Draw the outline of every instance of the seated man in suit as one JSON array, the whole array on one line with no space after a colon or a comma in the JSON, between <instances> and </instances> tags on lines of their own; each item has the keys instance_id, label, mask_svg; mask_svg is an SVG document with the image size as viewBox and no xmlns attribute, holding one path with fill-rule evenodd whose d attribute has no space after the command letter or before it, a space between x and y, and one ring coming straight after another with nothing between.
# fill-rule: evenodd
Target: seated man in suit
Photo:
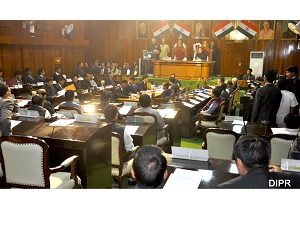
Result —
<instances>
[{"instance_id":1,"label":"seated man in suit","mask_svg":"<svg viewBox=\"0 0 300 227\"><path fill-rule=\"evenodd\" d=\"M16 71L14 74L14 78L13 78L6 80L6 84L10 87L14 87L16 85L24 85L24 82L22 80L22 72L20 71Z\"/></svg>"},{"instance_id":2,"label":"seated man in suit","mask_svg":"<svg viewBox=\"0 0 300 227\"><path fill-rule=\"evenodd\" d=\"M90 81L92 79L92 75L90 74L86 74L85 73L84 78L85 79L80 82L81 86L81 89L85 89L84 90L88 89L92 89L93 87L93 86Z\"/></svg>"},{"instance_id":3,"label":"seated man in suit","mask_svg":"<svg viewBox=\"0 0 300 227\"><path fill-rule=\"evenodd\" d=\"M71 75L72 83L74 86L76 90L80 90L81 89L81 85L78 79L78 76L76 75L72 75L72 77Z\"/></svg>"},{"instance_id":4,"label":"seated man in suit","mask_svg":"<svg viewBox=\"0 0 300 227\"><path fill-rule=\"evenodd\" d=\"M252 74L252 69L250 68L248 68L246 73L243 77L243 80L247 80L254 81L255 79L255 75Z\"/></svg>"},{"instance_id":5,"label":"seated man in suit","mask_svg":"<svg viewBox=\"0 0 300 227\"><path fill-rule=\"evenodd\" d=\"M169 87L170 87L170 84L168 82L164 82L162 85L163 91L161 94L161 98L171 98L171 91Z\"/></svg>"},{"instance_id":6,"label":"seated man in suit","mask_svg":"<svg viewBox=\"0 0 300 227\"><path fill-rule=\"evenodd\" d=\"M127 80L123 80L120 82L120 86L118 86L115 90L115 94L116 100L117 102L118 98L128 98L130 97L130 93L126 90L126 88L128 85L128 84Z\"/></svg>"},{"instance_id":7,"label":"seated man in suit","mask_svg":"<svg viewBox=\"0 0 300 227\"><path fill-rule=\"evenodd\" d=\"M39 70L38 68L38 74L35 79L36 79L37 84L38 82L42 82L45 83L46 78L45 74L45 70L40 68Z\"/></svg>"},{"instance_id":8,"label":"seated man in suit","mask_svg":"<svg viewBox=\"0 0 300 227\"><path fill-rule=\"evenodd\" d=\"M118 119L118 110L116 106L111 104L108 104L104 109L104 111L105 121L112 124L112 132L115 132L119 134L123 137L124 141L124 150L127 152L133 151L134 146L132 137L131 136L125 126L117 123L116 122ZM132 153L131 155L126 158L125 162L133 158L135 154L136 153Z\"/></svg>"},{"instance_id":9,"label":"seated man in suit","mask_svg":"<svg viewBox=\"0 0 300 227\"><path fill-rule=\"evenodd\" d=\"M79 109L80 111L82 110L80 105L74 102L75 98L75 92L72 90L67 90L65 93L65 101L60 104L59 107L64 106L74 107Z\"/></svg>"},{"instance_id":10,"label":"seated man in suit","mask_svg":"<svg viewBox=\"0 0 300 227\"><path fill-rule=\"evenodd\" d=\"M63 75L61 73L62 71L61 66L55 66L55 72L53 76L52 76L54 81L57 81L58 77Z\"/></svg>"},{"instance_id":11,"label":"seated man in suit","mask_svg":"<svg viewBox=\"0 0 300 227\"><path fill-rule=\"evenodd\" d=\"M32 96L32 106L29 107L28 110L37 110L40 116L44 117L48 118L46 117L51 117L51 115L49 111L45 108L43 107L44 103L44 100L42 96L38 94L35 94L37 95Z\"/></svg>"},{"instance_id":12,"label":"seated man in suit","mask_svg":"<svg viewBox=\"0 0 300 227\"><path fill-rule=\"evenodd\" d=\"M114 77L114 72L112 71L111 70L106 78L105 76L105 86L111 86L109 85L114 86L116 85L116 84L113 77Z\"/></svg>"},{"instance_id":13,"label":"seated man in suit","mask_svg":"<svg viewBox=\"0 0 300 227\"><path fill-rule=\"evenodd\" d=\"M45 82L45 86L44 84L43 89L47 90L46 91L46 100L50 101L50 102L53 100L51 99L57 97L57 92L56 92L54 87L53 86L53 80L51 76L50 78L46 78Z\"/></svg>"},{"instance_id":14,"label":"seated man in suit","mask_svg":"<svg viewBox=\"0 0 300 227\"><path fill-rule=\"evenodd\" d=\"M232 85L229 90L230 92L230 94L234 92L237 88L238 86L237 81L238 83L238 78L236 77L232 77L231 82L232 80Z\"/></svg>"},{"instance_id":15,"label":"seated man in suit","mask_svg":"<svg viewBox=\"0 0 300 227\"><path fill-rule=\"evenodd\" d=\"M46 100L46 90L44 89L38 89L36 93L37 94L41 95L43 97L44 101L43 107L47 109L50 113L52 116L55 112L54 109L52 107L50 102ZM29 102L28 103L29 105Z\"/></svg>"},{"instance_id":16,"label":"seated man in suit","mask_svg":"<svg viewBox=\"0 0 300 227\"><path fill-rule=\"evenodd\" d=\"M151 101L151 99L149 95L147 94L141 94L139 100L141 106L142 107L137 109L133 112L137 113L140 112L144 112L148 113L153 114L157 117L157 129L160 129L164 127L165 125L165 124L164 120L160 114L156 109L152 109L150 105ZM164 131L158 131L157 134L157 138L158 140L163 137L165 136Z\"/></svg>"},{"instance_id":17,"label":"seated man in suit","mask_svg":"<svg viewBox=\"0 0 300 227\"><path fill-rule=\"evenodd\" d=\"M56 79L56 84L54 85L53 86L56 92L60 91L64 89L66 83L66 79L62 76L58 76L57 81Z\"/></svg>"},{"instance_id":18,"label":"seated man in suit","mask_svg":"<svg viewBox=\"0 0 300 227\"><path fill-rule=\"evenodd\" d=\"M145 91L149 89L147 89L148 75L143 75L142 77L142 81L140 82L138 86L139 86L139 91Z\"/></svg>"},{"instance_id":19,"label":"seated man in suit","mask_svg":"<svg viewBox=\"0 0 300 227\"><path fill-rule=\"evenodd\" d=\"M270 166L271 152L271 147L270 142L263 138L256 135L249 134L244 136L240 137L234 146L233 149L234 154L238 171L240 175L239 177L230 180L219 185L220 188L287 188L300 188L300 181L299 174L283 172L281 169L275 166ZM286 182L280 185L274 183L280 180Z\"/></svg>"},{"instance_id":20,"label":"seated man in suit","mask_svg":"<svg viewBox=\"0 0 300 227\"><path fill-rule=\"evenodd\" d=\"M179 90L178 84L176 83L175 78L176 77L170 77L169 80L170 87L171 93L171 95L169 96L173 97L177 96L177 94Z\"/></svg>"},{"instance_id":21,"label":"seated man in suit","mask_svg":"<svg viewBox=\"0 0 300 227\"><path fill-rule=\"evenodd\" d=\"M139 88L137 84L135 84L135 77L131 76L130 78L129 76L128 85L126 89L130 94L135 94L139 92Z\"/></svg>"},{"instance_id":22,"label":"seated man in suit","mask_svg":"<svg viewBox=\"0 0 300 227\"><path fill-rule=\"evenodd\" d=\"M132 177L136 179L136 189L144 189L157 188L161 184L162 180L167 178L168 174L167 167L167 161L164 155L164 151L160 148L154 145L143 145L137 152L133 162L131 173Z\"/></svg>"},{"instance_id":23,"label":"seated man in suit","mask_svg":"<svg viewBox=\"0 0 300 227\"><path fill-rule=\"evenodd\" d=\"M181 83L177 78L176 80L176 75L175 74L171 74L170 77L174 77L175 79L175 83L179 86L177 87L181 87Z\"/></svg>"},{"instance_id":24,"label":"seated man in suit","mask_svg":"<svg viewBox=\"0 0 300 227\"><path fill-rule=\"evenodd\" d=\"M35 79L32 75L31 76L32 72L30 68L26 68L25 70L25 74L23 78L24 83L26 84L30 83L28 84L36 84L36 80Z\"/></svg>"},{"instance_id":25,"label":"seated man in suit","mask_svg":"<svg viewBox=\"0 0 300 227\"><path fill-rule=\"evenodd\" d=\"M216 120L216 116L214 116L217 113L218 109L219 106L221 102L221 98L219 97L222 91L221 87L218 86L214 88L211 93L211 98L209 102L202 108L199 111L196 115L192 116L191 115L190 124L190 136L194 131L195 125L198 120L198 124L196 125L200 125L201 121L211 121ZM205 116L205 114L207 114L214 115L212 116Z\"/></svg>"},{"instance_id":26,"label":"seated man in suit","mask_svg":"<svg viewBox=\"0 0 300 227\"><path fill-rule=\"evenodd\" d=\"M13 114L14 104L13 100L9 98L10 94L10 88L4 83L0 83L0 135L5 136L7 136L12 135L11 124L11 118Z\"/></svg>"}]
</instances>

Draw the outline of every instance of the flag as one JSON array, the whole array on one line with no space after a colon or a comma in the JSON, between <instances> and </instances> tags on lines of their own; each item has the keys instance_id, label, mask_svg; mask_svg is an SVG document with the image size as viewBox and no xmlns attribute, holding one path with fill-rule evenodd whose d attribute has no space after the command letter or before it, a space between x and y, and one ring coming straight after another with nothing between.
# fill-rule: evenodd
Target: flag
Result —
<instances>
[{"instance_id":1,"label":"flag","mask_svg":"<svg viewBox=\"0 0 300 227\"><path fill-rule=\"evenodd\" d=\"M170 28L168 23L166 22L164 22L158 26L154 27L152 30L153 34L155 37L162 36L168 33L169 31L170 33Z\"/></svg>"},{"instance_id":2,"label":"flag","mask_svg":"<svg viewBox=\"0 0 300 227\"><path fill-rule=\"evenodd\" d=\"M226 35L232 31L234 30L234 28L232 22L229 20L228 20L223 23L213 28L213 30L218 39L219 39Z\"/></svg>"},{"instance_id":3,"label":"flag","mask_svg":"<svg viewBox=\"0 0 300 227\"><path fill-rule=\"evenodd\" d=\"M241 22L240 20L236 29L240 32L246 36L250 39L252 39L257 32L258 31L258 27L245 20L241 20Z\"/></svg>"},{"instance_id":4,"label":"flag","mask_svg":"<svg viewBox=\"0 0 300 227\"><path fill-rule=\"evenodd\" d=\"M189 37L191 31L192 31L191 27L185 25L180 22L176 21L176 22L173 27L173 30L171 30L178 34L183 36L181 37L184 38L186 38L184 39L188 38L188 35Z\"/></svg>"}]
</instances>

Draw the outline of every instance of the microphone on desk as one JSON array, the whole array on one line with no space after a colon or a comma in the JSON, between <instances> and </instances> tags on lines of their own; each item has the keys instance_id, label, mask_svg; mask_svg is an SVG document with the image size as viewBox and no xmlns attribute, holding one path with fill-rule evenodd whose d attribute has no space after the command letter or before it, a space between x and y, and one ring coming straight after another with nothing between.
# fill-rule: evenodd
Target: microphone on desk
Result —
<instances>
[{"instance_id":1,"label":"microphone on desk","mask_svg":"<svg viewBox=\"0 0 300 227\"><path fill-rule=\"evenodd\" d=\"M248 134L245 123L244 116L242 116L243 120L243 126L246 134ZM239 111L242 111L244 109L244 105L243 104L239 104Z\"/></svg>"}]
</instances>

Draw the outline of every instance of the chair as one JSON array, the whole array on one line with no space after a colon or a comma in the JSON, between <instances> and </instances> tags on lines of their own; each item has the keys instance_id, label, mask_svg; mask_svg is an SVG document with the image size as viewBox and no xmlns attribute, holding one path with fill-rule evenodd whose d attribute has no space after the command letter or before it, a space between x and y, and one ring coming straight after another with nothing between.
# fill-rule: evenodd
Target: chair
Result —
<instances>
[{"instance_id":1,"label":"chair","mask_svg":"<svg viewBox=\"0 0 300 227\"><path fill-rule=\"evenodd\" d=\"M123 178L131 176L131 172L133 160L133 158L128 161L124 161L124 158L125 159L131 155L131 154L136 153L139 148L139 146L135 146L132 152L125 152L124 147L124 141L123 136L115 132L111 132L111 134L112 142L111 140L112 148L111 153L112 151L111 160L112 168L111 172L113 179L117 179L119 188L122 188L122 184Z\"/></svg>"},{"instance_id":2,"label":"chair","mask_svg":"<svg viewBox=\"0 0 300 227\"><path fill-rule=\"evenodd\" d=\"M270 134L268 138L271 144L271 159L270 164L281 166L281 159L284 158L288 158L288 154L291 146L296 137L296 135L284 134Z\"/></svg>"},{"instance_id":3,"label":"chair","mask_svg":"<svg viewBox=\"0 0 300 227\"><path fill-rule=\"evenodd\" d=\"M232 93L231 95L230 93L230 98L229 99L227 108L226 113L228 115L232 115L233 114L234 116L232 109L234 98L234 93Z\"/></svg>"},{"instance_id":4,"label":"chair","mask_svg":"<svg viewBox=\"0 0 300 227\"><path fill-rule=\"evenodd\" d=\"M239 136L237 133L231 130L222 129L216 128L207 128L205 131L204 136L204 140L202 148L208 150L209 154L209 158L213 158L220 159L230 160L234 159L233 152L233 147L237 140L238 140Z\"/></svg>"},{"instance_id":5,"label":"chair","mask_svg":"<svg viewBox=\"0 0 300 227\"><path fill-rule=\"evenodd\" d=\"M2 161L2 168L5 181L5 188L48 188L52 189L73 188L82 188L81 184L81 180L77 175L76 164L79 159L79 156L75 155L62 162L59 166L51 168L48 165L48 151L49 147L45 141L36 137L26 136L2 136L0 144L0 158ZM70 166L72 172L61 172Z\"/></svg>"},{"instance_id":6,"label":"chair","mask_svg":"<svg viewBox=\"0 0 300 227\"><path fill-rule=\"evenodd\" d=\"M220 125L222 121L222 115L224 108L225 104L225 100L222 100L219 106L216 114L203 114L203 116L215 117L216 120L212 121L204 121L200 120L195 123L194 131L195 135L194 139L196 140L197 136L197 131L200 126L204 128L219 128Z\"/></svg>"},{"instance_id":7,"label":"chair","mask_svg":"<svg viewBox=\"0 0 300 227\"><path fill-rule=\"evenodd\" d=\"M167 148L170 152L171 147L169 146L171 146L169 137L168 130L169 125L168 124L164 124L166 125L162 128L157 128L156 126L157 131L155 132L157 133L161 131L164 131L164 136L158 140L156 136L156 146L162 147L166 146L169 148ZM145 123L153 123L157 126L158 125L157 120L157 119L156 115L146 112L136 112L138 113L133 113L133 116L137 116L142 117Z\"/></svg>"}]
</instances>

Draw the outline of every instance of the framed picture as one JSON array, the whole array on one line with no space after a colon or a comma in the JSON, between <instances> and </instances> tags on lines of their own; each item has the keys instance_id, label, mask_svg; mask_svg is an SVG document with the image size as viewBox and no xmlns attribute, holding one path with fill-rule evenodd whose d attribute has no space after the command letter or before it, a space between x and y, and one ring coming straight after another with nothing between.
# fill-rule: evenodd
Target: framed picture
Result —
<instances>
[{"instance_id":1,"label":"framed picture","mask_svg":"<svg viewBox=\"0 0 300 227\"><path fill-rule=\"evenodd\" d=\"M297 38L297 34L296 34L291 30L288 28L288 23L292 22L293 21L285 20L283 21L282 22L282 37L281 35L282 40L295 40Z\"/></svg>"},{"instance_id":2,"label":"framed picture","mask_svg":"<svg viewBox=\"0 0 300 227\"><path fill-rule=\"evenodd\" d=\"M149 37L149 28L148 21L146 20L139 20L137 21L136 22L136 33L137 39L148 39Z\"/></svg>"},{"instance_id":3,"label":"framed picture","mask_svg":"<svg viewBox=\"0 0 300 227\"><path fill-rule=\"evenodd\" d=\"M207 20L195 20L193 21L192 22L192 31L193 39L197 39L198 36L201 39L208 39L210 38L211 28L211 21Z\"/></svg>"},{"instance_id":4,"label":"framed picture","mask_svg":"<svg viewBox=\"0 0 300 227\"><path fill-rule=\"evenodd\" d=\"M259 24L259 30L258 39L261 40L272 40L274 39L276 22L275 20L261 20Z\"/></svg>"}]
</instances>

